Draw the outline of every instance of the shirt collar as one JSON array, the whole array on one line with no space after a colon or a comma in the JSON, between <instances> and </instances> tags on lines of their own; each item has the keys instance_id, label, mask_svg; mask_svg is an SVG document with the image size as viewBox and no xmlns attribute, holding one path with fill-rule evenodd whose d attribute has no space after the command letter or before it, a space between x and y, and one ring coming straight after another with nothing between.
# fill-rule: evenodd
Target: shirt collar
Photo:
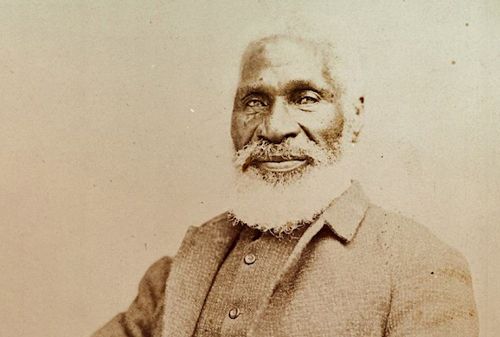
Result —
<instances>
[{"instance_id":1,"label":"shirt collar","mask_svg":"<svg viewBox=\"0 0 500 337\"><path fill-rule=\"evenodd\" d=\"M359 182L353 180L349 188L331 203L329 207L324 211L320 219L326 225L345 243L349 242L353 239L369 205L369 202L362 189Z\"/></svg>"}]
</instances>

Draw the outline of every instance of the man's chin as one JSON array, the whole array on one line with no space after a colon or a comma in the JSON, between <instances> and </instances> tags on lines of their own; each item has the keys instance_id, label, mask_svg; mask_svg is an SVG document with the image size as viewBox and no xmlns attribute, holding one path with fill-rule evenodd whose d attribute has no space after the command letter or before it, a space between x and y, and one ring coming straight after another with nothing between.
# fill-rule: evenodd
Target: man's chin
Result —
<instances>
[{"instance_id":1,"label":"man's chin","mask_svg":"<svg viewBox=\"0 0 500 337\"><path fill-rule=\"evenodd\" d=\"M271 231L276 234L291 232L297 228L312 223L320 215L333 199L342 193L348 186L350 181L339 168L337 164L316 166L310 165L300 165L290 170L269 170L260 166L249 166L243 173L240 169L235 169L235 195L230 210L234 220L263 231Z\"/></svg>"}]
</instances>

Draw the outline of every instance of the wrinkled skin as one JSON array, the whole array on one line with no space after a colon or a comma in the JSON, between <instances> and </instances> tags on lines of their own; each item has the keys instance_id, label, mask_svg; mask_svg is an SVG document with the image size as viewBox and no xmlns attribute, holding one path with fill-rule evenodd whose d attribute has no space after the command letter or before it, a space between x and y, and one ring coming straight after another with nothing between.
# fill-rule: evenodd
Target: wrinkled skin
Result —
<instances>
[{"instance_id":1,"label":"wrinkled skin","mask_svg":"<svg viewBox=\"0 0 500 337\"><path fill-rule=\"evenodd\" d=\"M334 158L339 156L341 151L340 140L345 132L345 116L341 102L341 93L331 78L335 78L326 68L324 57L317 45L307 41L280 37L258 41L250 46L243 58L240 81L235 95L232 119L231 134L235 150L238 151L251 144L259 141L274 144L310 141L329 153ZM259 162L249 163L261 170L293 170L301 166L314 164L310 161L292 162L284 158L274 158L264 165Z\"/></svg>"}]
</instances>

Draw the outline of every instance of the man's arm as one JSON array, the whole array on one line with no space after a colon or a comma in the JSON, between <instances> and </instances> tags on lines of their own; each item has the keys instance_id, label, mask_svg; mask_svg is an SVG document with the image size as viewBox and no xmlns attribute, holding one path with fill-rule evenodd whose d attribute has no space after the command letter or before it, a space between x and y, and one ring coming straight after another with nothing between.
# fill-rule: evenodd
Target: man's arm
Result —
<instances>
[{"instance_id":1,"label":"man's arm","mask_svg":"<svg viewBox=\"0 0 500 337\"><path fill-rule=\"evenodd\" d=\"M461 337L478 337L478 320L473 293L471 277L467 262L460 253L444 244L425 228L409 221L405 221L398 226L390 250L389 260L393 268L392 278L393 282L391 309L386 330L387 337Z\"/></svg>"},{"instance_id":2,"label":"man's arm","mask_svg":"<svg viewBox=\"0 0 500 337\"><path fill-rule=\"evenodd\" d=\"M168 257L164 257L153 264L146 272L140 283L137 296L126 312L120 313L104 326L92 335L92 337L151 337L153 333L161 322L162 311L165 287L165 283L169 273L172 260Z\"/></svg>"}]
</instances>

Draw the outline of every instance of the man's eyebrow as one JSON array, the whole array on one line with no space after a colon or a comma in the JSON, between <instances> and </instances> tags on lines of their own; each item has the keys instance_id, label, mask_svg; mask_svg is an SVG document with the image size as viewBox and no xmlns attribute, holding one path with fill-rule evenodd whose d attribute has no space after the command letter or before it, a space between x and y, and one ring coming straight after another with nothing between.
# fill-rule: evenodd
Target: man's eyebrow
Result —
<instances>
[{"instance_id":1,"label":"man's eyebrow","mask_svg":"<svg viewBox=\"0 0 500 337\"><path fill-rule=\"evenodd\" d=\"M298 79L296 80L290 80L284 87L284 91L289 95L301 90L311 90L315 91L324 97L328 97L333 95L333 91L325 84L319 83L309 80ZM247 96L252 94L259 95L267 95L275 93L276 89L272 87L265 84L257 83L250 83L239 87L237 91L240 98L243 98Z\"/></svg>"},{"instance_id":2,"label":"man's eyebrow","mask_svg":"<svg viewBox=\"0 0 500 337\"><path fill-rule=\"evenodd\" d=\"M308 80L292 80L286 84L285 88L287 92L293 92L299 90L312 90L324 95L325 95L332 92L331 91L327 89L327 88L312 81Z\"/></svg>"},{"instance_id":3,"label":"man's eyebrow","mask_svg":"<svg viewBox=\"0 0 500 337\"><path fill-rule=\"evenodd\" d=\"M238 88L238 93L240 97L245 97L251 94L259 94L264 95L273 90L267 86L260 84L248 84Z\"/></svg>"}]
</instances>

